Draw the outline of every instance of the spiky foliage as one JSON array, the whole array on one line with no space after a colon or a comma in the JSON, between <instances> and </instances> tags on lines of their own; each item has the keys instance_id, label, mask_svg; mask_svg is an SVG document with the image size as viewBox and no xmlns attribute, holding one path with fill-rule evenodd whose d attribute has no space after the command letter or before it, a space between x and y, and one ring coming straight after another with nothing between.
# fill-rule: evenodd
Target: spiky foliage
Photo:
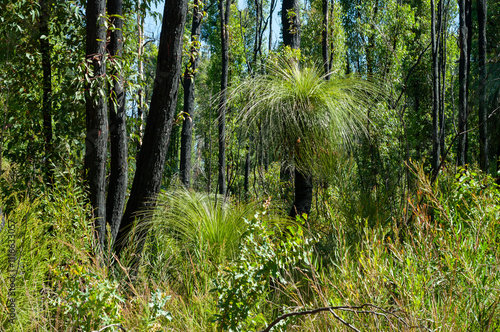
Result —
<instances>
[{"instance_id":1,"label":"spiky foliage","mask_svg":"<svg viewBox=\"0 0 500 332\"><path fill-rule=\"evenodd\" d=\"M230 204L219 197L215 198L204 193L193 192L185 190L177 190L177 191L162 193L159 199L159 204L154 221L154 226L158 231L156 236L163 236L174 237L186 249L186 253L198 262L205 262L209 261L216 264L232 258L237 254L241 236L248 226L243 220L253 213L254 208L253 204Z\"/></svg>"},{"instance_id":2,"label":"spiky foliage","mask_svg":"<svg viewBox=\"0 0 500 332\"><path fill-rule=\"evenodd\" d=\"M233 91L233 100L239 97L245 98L246 102L240 114L241 122L250 126L263 126L269 128L269 140L282 154L304 172L311 173L324 169L321 164L328 161L334 151L349 144L354 139L365 131L363 124L367 124L366 110L374 105L376 98L381 95L381 91L372 81L364 80L354 74L340 79L333 77L327 81L322 68L314 65L301 67L296 60L290 57L278 56L267 68L267 72L248 79Z\"/></svg>"}]
</instances>

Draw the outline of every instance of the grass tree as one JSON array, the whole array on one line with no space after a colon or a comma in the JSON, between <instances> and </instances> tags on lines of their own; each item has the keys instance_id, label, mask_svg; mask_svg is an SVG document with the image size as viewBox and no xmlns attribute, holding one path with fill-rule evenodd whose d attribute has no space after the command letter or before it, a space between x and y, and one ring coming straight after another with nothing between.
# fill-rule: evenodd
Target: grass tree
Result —
<instances>
[{"instance_id":1,"label":"grass tree","mask_svg":"<svg viewBox=\"0 0 500 332\"><path fill-rule=\"evenodd\" d=\"M249 130L258 124L268 128L270 144L281 152L281 157L295 165L295 197L293 206L289 214L293 219L297 215L310 214L312 199L312 178L324 177L328 171L328 164L339 150L347 147L354 137L367 132L362 125L367 123L365 108L372 107L376 98L380 94L380 90L374 83L353 75L342 78L336 78L332 75L330 80L326 80L322 68L315 66L300 66L294 57L279 56L269 65L266 73L248 79L237 88L234 95L242 96L247 101L240 114L241 122L248 125Z\"/></svg>"}]
</instances>

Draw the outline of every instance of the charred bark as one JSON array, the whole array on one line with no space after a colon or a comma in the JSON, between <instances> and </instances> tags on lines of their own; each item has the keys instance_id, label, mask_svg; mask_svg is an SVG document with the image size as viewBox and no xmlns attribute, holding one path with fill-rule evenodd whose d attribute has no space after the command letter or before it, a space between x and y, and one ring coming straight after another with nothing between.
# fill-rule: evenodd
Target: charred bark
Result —
<instances>
[{"instance_id":1,"label":"charred bark","mask_svg":"<svg viewBox=\"0 0 500 332\"><path fill-rule=\"evenodd\" d=\"M116 255L120 257L130 235L135 221L137 221L138 230L136 235L135 254L130 264L136 273L148 230L148 222L158 194L160 189L175 113L181 69L182 44L187 8L187 0L166 0L165 2L156 73L149 113L142 144L137 161L137 169L134 178L130 195L114 246Z\"/></svg>"},{"instance_id":2,"label":"charred bark","mask_svg":"<svg viewBox=\"0 0 500 332\"><path fill-rule=\"evenodd\" d=\"M185 188L190 188L191 159L192 131L193 125L193 118L195 98L195 76L199 58L198 54L199 50L199 40L203 10L200 6L204 4L198 0L194 0L193 17L191 31L191 45L189 62L185 70L183 85L184 91L183 124L181 134L180 165L180 179Z\"/></svg>"},{"instance_id":3,"label":"charred bark","mask_svg":"<svg viewBox=\"0 0 500 332\"><path fill-rule=\"evenodd\" d=\"M110 149L111 162L107 200L106 205L107 221L110 226L113 241L116 237L120 224L124 209L128 178L128 165L127 160L128 154L125 103L125 94L123 84L123 78L117 64L121 61L121 57L123 48L123 35L122 30L123 26L122 13L122 0L108 0L107 7L110 18L110 22L113 27L110 32L110 41L108 47L109 55L113 65L111 73L113 86L110 92L109 105Z\"/></svg>"},{"instance_id":4,"label":"charred bark","mask_svg":"<svg viewBox=\"0 0 500 332\"><path fill-rule=\"evenodd\" d=\"M108 129L107 106L104 93L105 87L106 63L105 59L106 35L105 19L106 9L104 0L87 0L86 15L87 19L86 28L86 59L89 66L87 74L88 78L86 88L86 150L84 166L86 174L86 181L89 187L90 201L92 207L96 234L100 249L104 250L106 230L106 210L105 187Z\"/></svg>"}]
</instances>

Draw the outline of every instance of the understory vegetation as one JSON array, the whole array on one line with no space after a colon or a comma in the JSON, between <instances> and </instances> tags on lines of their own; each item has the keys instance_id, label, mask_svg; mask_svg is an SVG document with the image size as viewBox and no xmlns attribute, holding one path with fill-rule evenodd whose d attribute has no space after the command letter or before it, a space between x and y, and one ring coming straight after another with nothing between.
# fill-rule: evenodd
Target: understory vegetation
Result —
<instances>
[{"instance_id":1,"label":"understory vegetation","mask_svg":"<svg viewBox=\"0 0 500 332\"><path fill-rule=\"evenodd\" d=\"M107 331L118 330L118 325L129 331L261 331L281 315L326 307L339 307L313 314L292 316L277 322L272 331L345 331L348 324L359 330L408 331L412 330L433 331L493 331L499 328L500 266L499 189L493 180L479 171L446 169L433 184L419 165L409 165L412 185L390 196L366 197L350 180L343 185L323 185L316 191L312 213L307 219L287 220L274 206L281 206L280 197L270 196L263 202L234 202L182 189L162 193L157 207L153 212L152 227L139 271L133 279L123 263L115 270L94 261L96 245L83 189L67 174L58 174L57 184L53 191L30 195L17 192L3 198L4 215L7 222L0 233L0 262L2 271L9 271L9 239L7 227L14 227L16 251L19 256L15 288L17 318L15 327L9 329L6 302L10 276L2 272L0 294L2 308L0 318L2 329L21 331L93 331L109 325ZM336 172L339 179L352 179L354 171L346 160ZM9 186L16 171L14 165L2 179L2 186ZM390 198L399 203L399 209L390 209L384 203Z\"/></svg>"}]
</instances>

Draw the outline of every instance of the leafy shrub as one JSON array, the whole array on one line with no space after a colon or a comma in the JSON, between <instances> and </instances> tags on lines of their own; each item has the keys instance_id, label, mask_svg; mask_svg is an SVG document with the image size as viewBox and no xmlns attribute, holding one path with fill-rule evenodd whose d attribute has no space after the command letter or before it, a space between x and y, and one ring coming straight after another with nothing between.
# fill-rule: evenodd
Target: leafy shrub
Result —
<instances>
[{"instance_id":1,"label":"leafy shrub","mask_svg":"<svg viewBox=\"0 0 500 332\"><path fill-rule=\"evenodd\" d=\"M249 228L243 235L239 258L233 261L222 271L214 282L215 286L214 291L218 297L217 301L219 310L215 317L219 330L241 331L249 329L263 323L263 317L258 314L258 303L271 290L271 285L276 283L287 284L283 272L296 266L310 266L312 254L312 240L304 236L303 229L299 223L287 226L284 232L277 225L263 218L261 213L257 212L252 220L246 222Z\"/></svg>"},{"instance_id":2,"label":"leafy shrub","mask_svg":"<svg viewBox=\"0 0 500 332\"><path fill-rule=\"evenodd\" d=\"M72 331L89 331L98 329L103 326L120 323L121 319L121 305L125 300L119 295L118 288L118 282L103 278L92 272L84 266L77 264L73 264L61 269L56 268L52 270L52 279L53 285L56 290L56 297L52 299L51 304L62 310L62 318L59 323L63 322L65 327Z\"/></svg>"}]
</instances>

